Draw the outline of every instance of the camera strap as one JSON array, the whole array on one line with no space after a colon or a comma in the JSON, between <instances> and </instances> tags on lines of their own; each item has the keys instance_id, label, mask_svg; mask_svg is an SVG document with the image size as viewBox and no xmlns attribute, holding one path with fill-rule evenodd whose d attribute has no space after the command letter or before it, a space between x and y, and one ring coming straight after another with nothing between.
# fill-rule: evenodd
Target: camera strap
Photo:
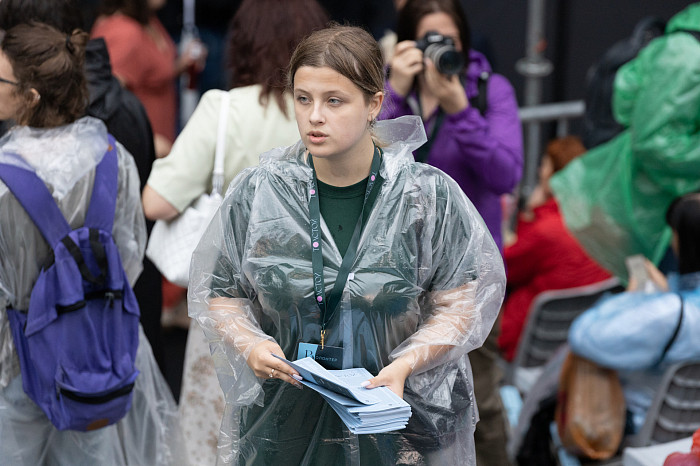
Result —
<instances>
[{"instance_id":1,"label":"camera strap","mask_svg":"<svg viewBox=\"0 0 700 466\"><path fill-rule=\"evenodd\" d=\"M427 142L414 152L414 158L416 162L426 163L435 140L444 121L445 115L444 111L438 105L437 114L434 122L429 129L423 120L427 133ZM478 110L481 116L484 116L487 106L487 84L490 77L490 72L484 71L478 75L477 86L477 94L469 99L469 105ZM420 102L420 98L417 94L414 99L413 95L408 98L408 102L414 112L423 118L422 106ZM465 88L465 77L460 75L460 81Z\"/></svg>"},{"instance_id":2,"label":"camera strap","mask_svg":"<svg viewBox=\"0 0 700 466\"><path fill-rule=\"evenodd\" d=\"M444 111L438 106L436 115L433 123L429 129L423 116L422 106L420 102L420 98L417 94L415 98L413 96L409 97L408 101L414 112L418 114L421 118L427 131L427 142L414 151L414 158L416 162L426 163L435 140L444 121L445 115Z\"/></svg>"},{"instance_id":3,"label":"camera strap","mask_svg":"<svg viewBox=\"0 0 700 466\"><path fill-rule=\"evenodd\" d=\"M483 117L487 107L487 84L491 74L487 71L482 71L479 75L477 81L477 94L473 97L469 99L470 105L478 110Z\"/></svg>"}]
</instances>

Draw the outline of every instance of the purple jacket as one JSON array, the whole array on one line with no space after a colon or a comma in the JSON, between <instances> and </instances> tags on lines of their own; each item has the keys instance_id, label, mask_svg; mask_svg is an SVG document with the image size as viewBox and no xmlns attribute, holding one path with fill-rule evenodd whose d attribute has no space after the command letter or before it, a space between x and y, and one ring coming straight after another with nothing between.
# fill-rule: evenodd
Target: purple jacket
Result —
<instances>
[{"instance_id":1,"label":"purple jacket","mask_svg":"<svg viewBox=\"0 0 700 466\"><path fill-rule=\"evenodd\" d=\"M446 115L429 153L427 163L440 169L454 178L475 206L483 218L497 245L502 251L501 223L502 217L500 195L512 192L521 178L523 161L521 125L518 115L518 106L513 88L506 78L497 74L491 74L487 84L487 108L483 117L477 109L470 106L455 115ZM484 71L491 72L491 68L485 57L477 51L470 50L470 61L466 74L466 93L469 99L478 93L477 78ZM397 94L386 81L387 97L380 119L388 119L414 113L407 99ZM437 111L425 123L429 129L437 117Z\"/></svg>"}]
</instances>

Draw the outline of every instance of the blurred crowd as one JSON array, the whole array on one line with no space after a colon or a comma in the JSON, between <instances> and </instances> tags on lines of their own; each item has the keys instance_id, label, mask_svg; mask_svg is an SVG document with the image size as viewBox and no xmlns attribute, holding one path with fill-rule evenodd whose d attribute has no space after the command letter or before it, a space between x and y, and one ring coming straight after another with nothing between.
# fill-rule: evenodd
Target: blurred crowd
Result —
<instances>
[{"instance_id":1,"label":"blurred crowd","mask_svg":"<svg viewBox=\"0 0 700 466\"><path fill-rule=\"evenodd\" d=\"M608 92L586 94L588 109L606 108L607 114L587 114L586 134L551 138L541 151L538 183L526 199L519 196L524 161L522 128L514 86L491 65L491 52L459 0L184 0L1 0L0 9L0 117L0 164L17 154L36 170L73 228L84 219L88 198L86 174L95 172L109 134L117 140L121 175L135 182L119 184L115 219L132 233L115 239L141 311L140 381L129 415L113 426L82 433L56 430L22 391L22 376L7 317L0 317L0 443L2 464L92 464L98 457L108 464L261 464L299 452L279 439L262 403L271 410L289 394L268 389L276 369L262 371L263 363L255 351L227 352L240 344L228 339L210 312L222 303L208 300L200 312L197 292L240 301L244 287L262 339L276 342L283 350L309 322L282 317L258 283L284 281L292 298L314 293L294 288L304 275L294 258L284 257L289 270L273 272L236 263L262 250L275 251L279 235L292 231L275 218L291 214L275 203L275 192L287 203L298 194L295 185L273 186L264 207L277 231L251 245L262 220L251 213L244 182L267 188L267 179L248 180L267 151L300 143L307 150L328 135L319 129L303 131L300 106L322 85L344 86L344 80L364 92L368 132L391 168L391 143L376 136L396 119L416 118L426 143L405 150L431 174L446 174L446 188L418 177L402 186L404 216L419 215L401 231L431 239L386 246L402 218L380 217L387 223L372 251L377 276L400 263L380 248L405 248L398 256L414 260L395 275L424 271L422 257L432 254L437 280L411 283L370 278L361 300L399 313L387 299L401 292L405 308L438 302L427 315L401 309L418 328L406 338L389 323L369 339L363 323L346 323L355 346L377 353L373 374L393 388L388 371L440 312L464 300L470 328L448 325L460 335L420 361L412 364L401 382L416 420L400 443L388 433L362 441L347 432L326 431L324 413L318 415L319 430L295 442L324 443L327 432L340 436L337 465L356 457L369 464L434 464L470 451L463 465L557 464L552 454L529 442L555 418L540 400L557 395L557 384L533 395L521 387L519 395L541 412L521 417L517 427L510 424L501 391L524 343L531 313L542 293L615 283L608 293L565 324L568 337L547 365L546 374L558 373L568 352L615 372L623 388L626 405L624 437L638 434L666 369L681 361L700 361L700 201L700 4L691 4L668 20L619 62L606 81L590 82ZM209 228L194 257L190 290L170 281L144 253L154 222L172 223L215 188L215 174L222 176L226 208L233 226L222 226L221 239ZM36 274L52 254L28 218L0 180L0 309L26 307ZM297 56L309 37L333 23L363 27L381 51L381 63L365 64L362 52L345 46L358 68L379 69L382 92L363 87L341 66ZM318 181L324 229L343 257L351 245L355 218L362 216L373 187L360 187L355 217L346 224L343 185L329 182L341 169L328 169L320 149L311 166ZM448 373L453 380L444 406L419 394ZM452 241L448 227L461 216L478 218L460 225L472 241ZM267 456L246 443L248 435L257 435L281 456ZM298 456L302 464L319 464L330 458L315 451ZM377 188L391 193L395 182L382 171ZM247 386L235 363L242 354L252 382ZM439 291L464 291L460 278L474 284L467 294L444 297ZM438 190L416 202L412 190L426 189L422 182ZM68 69L80 74L80 88L68 86ZM461 450L460 422L474 443ZM304 425L304 413L289 408L289 417ZM471 420L441 415L444 411L469 413ZM319 68L318 76L302 80L307 67ZM505 287L500 291L497 275L505 269ZM203 269L205 252L217 265ZM247 241L227 243L247 230ZM361 268L347 280L363 282ZM266 330L287 325L291 334ZM369 452L354 457L342 449ZM499 306L491 321L486 308ZM476 244L482 229L489 239ZM302 65L288 73L295 58ZM245 324L235 332L248 335Z\"/></svg>"}]
</instances>

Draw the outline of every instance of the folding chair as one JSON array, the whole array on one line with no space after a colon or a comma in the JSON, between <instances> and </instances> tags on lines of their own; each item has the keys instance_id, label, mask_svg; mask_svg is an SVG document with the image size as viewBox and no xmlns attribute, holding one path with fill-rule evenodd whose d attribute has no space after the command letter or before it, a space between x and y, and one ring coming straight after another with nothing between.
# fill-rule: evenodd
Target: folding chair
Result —
<instances>
[{"instance_id":1,"label":"folding chair","mask_svg":"<svg viewBox=\"0 0 700 466\"><path fill-rule=\"evenodd\" d=\"M506 383L517 387L521 393L526 393L537 378L542 368L559 346L567 342L569 327L575 318L589 308L605 293L618 292L624 290L618 279L613 277L600 282L584 286L566 289L547 291L539 294L532 303L525 328L522 334L516 351L516 355L513 361L506 370L505 379Z\"/></svg>"},{"instance_id":2,"label":"folding chair","mask_svg":"<svg viewBox=\"0 0 700 466\"><path fill-rule=\"evenodd\" d=\"M687 361L671 365L665 372L646 416L644 424L637 434L623 441L624 448L623 455L616 457L617 463L606 463L606 466L630 464L660 464L666 456L675 451L689 451L690 443L689 438L700 426L700 361ZM687 449L678 447L678 440L688 445Z\"/></svg>"},{"instance_id":3,"label":"folding chair","mask_svg":"<svg viewBox=\"0 0 700 466\"><path fill-rule=\"evenodd\" d=\"M665 372L661 383L646 416L644 424L638 433L627 442L631 446L646 446L673 441L691 436L700 426L700 361L687 361L671 365Z\"/></svg>"}]
</instances>

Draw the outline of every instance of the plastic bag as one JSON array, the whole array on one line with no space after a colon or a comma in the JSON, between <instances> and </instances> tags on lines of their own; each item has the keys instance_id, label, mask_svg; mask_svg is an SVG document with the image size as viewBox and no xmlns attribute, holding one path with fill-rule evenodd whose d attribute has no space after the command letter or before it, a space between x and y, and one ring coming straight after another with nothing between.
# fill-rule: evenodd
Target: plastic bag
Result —
<instances>
[{"instance_id":1,"label":"plastic bag","mask_svg":"<svg viewBox=\"0 0 700 466\"><path fill-rule=\"evenodd\" d=\"M564 362L560 378L560 384L555 415L559 436L565 448L576 455L598 460L610 458L616 453L622 440L626 419L625 401L621 385L616 371L599 366L591 361L570 353Z\"/></svg>"}]
</instances>

